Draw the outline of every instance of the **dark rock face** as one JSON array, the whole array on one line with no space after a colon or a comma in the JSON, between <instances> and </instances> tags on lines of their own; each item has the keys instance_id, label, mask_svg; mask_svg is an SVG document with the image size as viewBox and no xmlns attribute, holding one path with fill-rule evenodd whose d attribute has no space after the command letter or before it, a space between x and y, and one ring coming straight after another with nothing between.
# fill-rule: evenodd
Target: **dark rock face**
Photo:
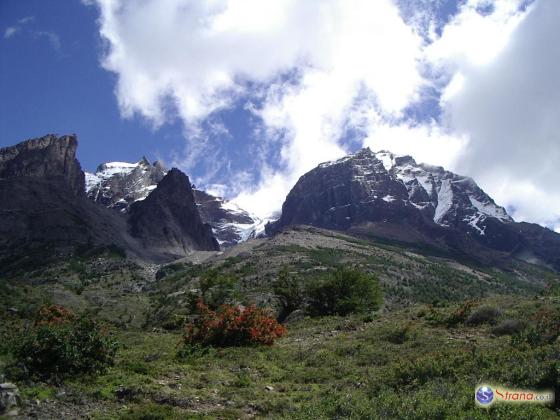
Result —
<instances>
[{"instance_id":1,"label":"dark rock face","mask_svg":"<svg viewBox=\"0 0 560 420\"><path fill-rule=\"evenodd\" d=\"M0 149L0 252L0 256L20 254L34 249L45 248L58 251L70 251L80 246L116 245L133 252L138 249L133 240L126 235L126 222L117 215L93 203L84 196L84 175L76 158L77 140L75 136L66 136L58 137L49 135L41 138L29 140L14 146Z\"/></svg>"},{"instance_id":2,"label":"dark rock face","mask_svg":"<svg viewBox=\"0 0 560 420\"><path fill-rule=\"evenodd\" d=\"M53 250L70 251L80 246L116 245L122 248L133 249L122 234L126 229L126 223L119 215L93 203L82 196L76 196L73 190L62 180L45 179L37 177L20 177L16 178L0 179L0 256L19 253L38 248L47 247Z\"/></svg>"},{"instance_id":3,"label":"dark rock face","mask_svg":"<svg viewBox=\"0 0 560 420\"><path fill-rule=\"evenodd\" d=\"M203 225L197 210L188 178L178 170L173 170L156 186L146 192L147 198L143 201L137 201L130 214L112 210L89 199L84 192L84 175L75 156L77 144L75 136L46 136L0 150L0 260L8 261L14 257L60 253L70 253L79 248L88 248L100 246L116 246L125 251L128 255L151 261L167 261L184 256L192 250L217 250L218 246L208 225ZM147 173L149 165L153 172L163 170L157 165L152 166L145 162L140 162L140 172Z\"/></svg>"},{"instance_id":4,"label":"dark rock face","mask_svg":"<svg viewBox=\"0 0 560 420\"><path fill-rule=\"evenodd\" d=\"M85 190L84 174L76 157L77 141L75 134L58 137L52 134L39 138L31 139L10 147L0 148L0 178L29 177L39 177L45 179L63 179L76 195L83 195Z\"/></svg>"},{"instance_id":5,"label":"dark rock face","mask_svg":"<svg viewBox=\"0 0 560 420\"><path fill-rule=\"evenodd\" d=\"M417 163L409 156L398 157L388 152L374 153L368 149L363 149L357 153L333 162L324 163L301 177L283 203L281 219L267 226L267 233L273 233L286 226L299 224L338 230L349 230L409 242L420 242L484 259L503 253L538 262L548 264L560 270L560 261L553 250L560 250L560 235L539 226L515 223L503 208L499 206L470 178L454 174L441 168Z\"/></svg>"},{"instance_id":6,"label":"dark rock face","mask_svg":"<svg viewBox=\"0 0 560 420\"><path fill-rule=\"evenodd\" d=\"M202 222L195 203L190 181L188 177L177 169L171 169L159 183L156 189L151 192L146 199L136 202L129 207L129 228L132 235L140 240L154 252L168 258L176 258L184 256L193 250L219 250L219 245L214 237L210 226Z\"/></svg>"}]
</instances>

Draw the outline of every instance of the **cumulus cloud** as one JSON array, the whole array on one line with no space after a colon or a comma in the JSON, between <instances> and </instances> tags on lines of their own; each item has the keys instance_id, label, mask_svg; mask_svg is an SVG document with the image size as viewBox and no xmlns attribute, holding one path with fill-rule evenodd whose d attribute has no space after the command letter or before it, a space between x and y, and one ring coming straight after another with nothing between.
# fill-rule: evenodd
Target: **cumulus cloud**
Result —
<instances>
[{"instance_id":1,"label":"cumulus cloud","mask_svg":"<svg viewBox=\"0 0 560 420\"><path fill-rule=\"evenodd\" d=\"M357 146L347 138L348 131L359 131L362 145L412 155L419 161L443 165L473 177L502 204L508 206L517 218L552 225L560 218L557 169L560 163L558 143L559 50L555 44L560 5L556 0L460 0L452 18L437 15L442 2L398 0L346 0L304 1L214 0L207 2L183 0L128 2L117 0L98 0L100 33L107 42L101 65L117 75L116 95L124 118L139 113L157 127L178 117L183 123L189 144L186 156L176 156L186 170L206 156L212 161L197 179L207 185L223 183L223 170L232 167L219 151L219 141L232 141L225 125L212 118L221 110L242 106L259 122L250 135L254 145L250 165L259 173L237 169L229 174L229 185L213 186L229 195L236 194L238 203L264 216L277 209L297 178L320 162L338 158ZM429 105L435 108L427 118L418 119L409 110ZM270 160L270 150L276 150L276 159ZM547 205L537 209L534 199Z\"/></svg>"},{"instance_id":2,"label":"cumulus cloud","mask_svg":"<svg viewBox=\"0 0 560 420\"><path fill-rule=\"evenodd\" d=\"M278 208L287 192L300 175L320 162L342 156L346 151L339 140L348 112L357 96L367 91L380 115L397 116L414 99L423 80L417 68L422 42L420 37L402 21L398 8L390 1L347 0L311 1L280 0L272 2L234 0L206 2L175 0L163 3L149 0L139 3L99 0L101 15L101 34L109 43L102 65L119 76L116 91L123 116L139 113L158 126L168 119L167 107L170 102L187 127L189 137L198 137L197 124L212 113L229 106L238 98L258 90L263 95L251 108L264 124L267 138L259 140L275 143L281 150L281 172L261 161L262 182L240 195L239 201L255 209L265 201L270 210Z\"/></svg>"},{"instance_id":3,"label":"cumulus cloud","mask_svg":"<svg viewBox=\"0 0 560 420\"><path fill-rule=\"evenodd\" d=\"M468 147L463 150L457 168L464 173L472 174L499 202L513 209L513 215L516 219L533 221L552 226L560 217L560 174L557 170L560 166L560 51L554 40L558 38L559 32L557 23L560 18L560 4L553 0L541 0L533 4L522 20L518 11L509 5L504 13L509 13L512 19L501 25L505 32L511 32L506 44L502 40L493 59L482 65L477 61L456 59L452 56L448 58L456 68L461 80L454 92L450 92L443 100L444 120L455 132L469 138Z\"/></svg>"}]
</instances>

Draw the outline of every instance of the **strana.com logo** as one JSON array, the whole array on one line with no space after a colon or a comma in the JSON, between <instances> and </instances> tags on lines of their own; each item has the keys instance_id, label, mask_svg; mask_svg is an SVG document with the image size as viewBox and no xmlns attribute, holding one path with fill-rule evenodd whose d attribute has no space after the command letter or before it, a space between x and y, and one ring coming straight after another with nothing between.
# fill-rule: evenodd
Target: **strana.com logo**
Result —
<instances>
[{"instance_id":1,"label":"strana.com logo","mask_svg":"<svg viewBox=\"0 0 560 420\"><path fill-rule=\"evenodd\" d=\"M554 402L555 398L554 390L543 390L539 391L533 390L523 390L509 389L499 385L493 385L483 384L475 387L475 402L482 407L488 407L496 403L531 403L550 404Z\"/></svg>"}]
</instances>

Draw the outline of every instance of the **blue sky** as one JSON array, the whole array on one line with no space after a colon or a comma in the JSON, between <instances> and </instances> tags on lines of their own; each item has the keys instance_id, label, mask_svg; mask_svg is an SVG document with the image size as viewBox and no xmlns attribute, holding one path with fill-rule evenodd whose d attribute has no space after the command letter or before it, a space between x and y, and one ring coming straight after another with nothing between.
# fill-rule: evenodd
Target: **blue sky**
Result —
<instances>
[{"instance_id":1,"label":"blue sky","mask_svg":"<svg viewBox=\"0 0 560 420\"><path fill-rule=\"evenodd\" d=\"M0 147L48 133L77 133L80 141L78 156L87 171L106 161L136 161L143 155L183 169L196 184L235 199L240 205L264 217L277 209L297 178L322 161L334 159L365 146L413 155L419 161L441 165L472 177L516 218L560 228L559 90L560 56L556 42L560 34L554 19L560 18L560 2L553 0L335 0L297 2L293 0L218 0L211 2L191 0L145 1L99 0L1 0L0 9Z\"/></svg>"},{"instance_id":2,"label":"blue sky","mask_svg":"<svg viewBox=\"0 0 560 420\"><path fill-rule=\"evenodd\" d=\"M95 8L86 6L77 0L1 0L0 5L0 27L3 35L0 39L0 140L0 146L7 146L26 139L50 133L76 133L79 137L79 158L85 169L94 170L99 163L107 161L138 161L144 154L151 159L168 156L172 149L182 147L184 140L180 122L167 124L154 132L150 123L140 118L125 119L121 118L116 98L113 92L116 76L100 67L99 62L103 45L96 24L98 13ZM6 38L6 30L11 27L17 28L14 34Z\"/></svg>"},{"instance_id":3,"label":"blue sky","mask_svg":"<svg viewBox=\"0 0 560 420\"><path fill-rule=\"evenodd\" d=\"M128 119L122 119L114 92L116 76L100 67L100 62L104 49L104 42L98 31L98 10L77 0L3 0L0 4L0 27L4 35L0 40L0 98L0 146L7 146L25 139L49 133L77 133L80 141L79 159L86 170L94 170L99 163L111 160L135 161L145 154L150 160L161 158L171 163L175 155L182 152L185 140L181 121L176 118L157 128L139 116ZM225 125L229 132L226 140L235 145L220 152L227 155L233 170L251 169L244 165L250 146L246 140L252 136L252 116L243 109L243 99L235 107L214 114L211 120ZM437 115L437 98L422 105L410 107L410 117L427 118ZM457 10L456 0L446 0L434 8L443 22ZM409 16L414 10L403 1L402 8L403 16ZM190 169L204 175L206 165L202 162ZM361 144L352 144L353 135L349 134L349 145L352 150ZM8 36L6 32L10 28L15 28L15 32Z\"/></svg>"}]
</instances>

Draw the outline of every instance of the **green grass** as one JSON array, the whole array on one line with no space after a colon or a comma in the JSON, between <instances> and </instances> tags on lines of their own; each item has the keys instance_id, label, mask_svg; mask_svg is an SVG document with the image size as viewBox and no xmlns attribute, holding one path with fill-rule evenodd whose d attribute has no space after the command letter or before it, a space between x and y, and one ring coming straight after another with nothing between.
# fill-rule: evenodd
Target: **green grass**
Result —
<instances>
[{"instance_id":1,"label":"green grass","mask_svg":"<svg viewBox=\"0 0 560 420\"><path fill-rule=\"evenodd\" d=\"M554 418L558 414L552 407L520 405L497 405L487 411L474 405L474 386L485 381L521 388L558 387L560 348L558 343L539 347L513 346L508 336L493 337L490 325L467 326L463 323L452 329L427 321L422 305L402 310L387 312L369 323L359 316L308 318L288 326L288 335L272 346L212 349L194 354L187 358L177 357L181 339L180 334L167 332L117 331L121 347L115 365L102 376L75 379L63 384L66 391L89 402L89 407L100 407L90 413L95 418L140 418L152 412L158 418L201 416L232 418L255 416L262 418L489 418ZM491 297L477 304L501 308L503 318L528 319L541 307L560 310L558 298L525 299L513 297ZM56 393L50 386L21 384L22 394L27 398L52 399ZM438 310L450 313L457 308L451 304Z\"/></svg>"}]
</instances>

